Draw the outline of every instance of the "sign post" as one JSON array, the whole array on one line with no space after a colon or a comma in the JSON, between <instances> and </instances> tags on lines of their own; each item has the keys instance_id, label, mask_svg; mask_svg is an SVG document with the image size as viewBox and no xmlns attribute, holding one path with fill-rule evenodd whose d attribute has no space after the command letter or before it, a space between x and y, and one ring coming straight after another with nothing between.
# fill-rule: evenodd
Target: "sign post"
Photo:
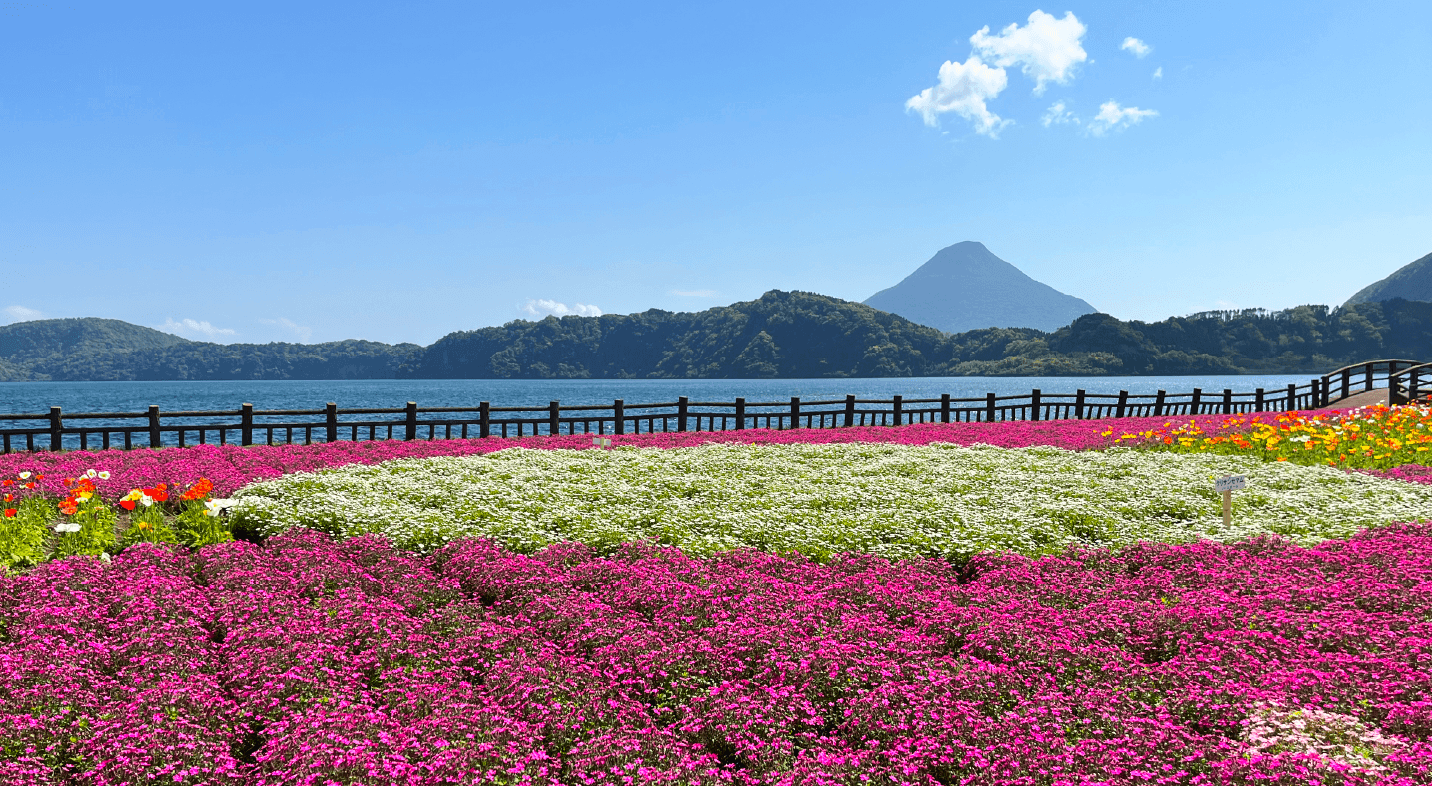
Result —
<instances>
[{"instance_id":1,"label":"sign post","mask_svg":"<svg viewBox=\"0 0 1432 786\"><path fill-rule=\"evenodd\" d=\"M1232 491L1246 489L1247 479L1245 475L1229 475L1215 480L1215 491L1222 493L1222 512L1223 526L1227 529L1231 524L1231 513Z\"/></svg>"},{"instance_id":2,"label":"sign post","mask_svg":"<svg viewBox=\"0 0 1432 786\"><path fill-rule=\"evenodd\" d=\"M609 449L612 447L612 441L610 438L602 437L593 437L592 442L593 446Z\"/></svg>"}]
</instances>

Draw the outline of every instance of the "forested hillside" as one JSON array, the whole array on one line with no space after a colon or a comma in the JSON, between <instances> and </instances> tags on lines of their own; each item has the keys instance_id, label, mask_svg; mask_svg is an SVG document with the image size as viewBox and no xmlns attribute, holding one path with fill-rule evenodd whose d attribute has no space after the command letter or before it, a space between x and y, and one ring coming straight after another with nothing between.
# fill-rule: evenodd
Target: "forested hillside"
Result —
<instances>
[{"instance_id":1,"label":"forested hillside","mask_svg":"<svg viewBox=\"0 0 1432 786\"><path fill-rule=\"evenodd\" d=\"M0 380L173 380L393 378L399 363L423 349L415 344L390 345L374 342L352 340L322 344L220 344L190 341L180 337L117 320L88 318L31 321L0 327Z\"/></svg>"},{"instance_id":2,"label":"forested hillside","mask_svg":"<svg viewBox=\"0 0 1432 786\"><path fill-rule=\"evenodd\" d=\"M951 335L863 305L809 293L772 291L755 300L688 314L655 310L629 315L551 317L450 334L429 347L352 340L322 344L216 344L191 341L119 321L98 319L43 320L0 327L0 380L324 379L389 378L676 378L1209 374L1269 372L1322 373L1359 360L1392 357L1432 359L1432 303L1397 299L1341 307L1303 306L1282 311L1212 312L1146 323L1091 313L1050 334L1029 328L977 330Z\"/></svg>"}]
</instances>

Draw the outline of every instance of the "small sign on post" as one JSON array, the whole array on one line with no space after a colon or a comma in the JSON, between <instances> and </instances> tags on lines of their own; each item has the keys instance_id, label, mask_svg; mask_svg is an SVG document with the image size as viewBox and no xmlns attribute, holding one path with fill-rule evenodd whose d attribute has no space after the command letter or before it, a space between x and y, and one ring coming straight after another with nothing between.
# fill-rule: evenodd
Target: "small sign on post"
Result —
<instances>
[{"instance_id":1,"label":"small sign on post","mask_svg":"<svg viewBox=\"0 0 1432 786\"><path fill-rule=\"evenodd\" d=\"M593 446L609 449L612 447L612 441L610 438L602 437L593 437L592 442Z\"/></svg>"},{"instance_id":2,"label":"small sign on post","mask_svg":"<svg viewBox=\"0 0 1432 786\"><path fill-rule=\"evenodd\" d=\"M1247 478L1243 475L1229 475L1215 480L1215 491L1222 494L1222 502L1223 524L1225 528L1231 526L1231 508L1232 492L1238 490L1245 490L1247 486Z\"/></svg>"}]
</instances>

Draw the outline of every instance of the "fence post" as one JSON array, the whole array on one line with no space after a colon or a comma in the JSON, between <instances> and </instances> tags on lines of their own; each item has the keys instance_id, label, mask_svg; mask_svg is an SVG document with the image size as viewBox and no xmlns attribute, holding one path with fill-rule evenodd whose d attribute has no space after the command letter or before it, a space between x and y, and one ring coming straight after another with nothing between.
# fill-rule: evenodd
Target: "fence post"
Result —
<instances>
[{"instance_id":1,"label":"fence post","mask_svg":"<svg viewBox=\"0 0 1432 786\"><path fill-rule=\"evenodd\" d=\"M148 409L149 434L150 448L157 448L161 446L159 411L158 405L150 405Z\"/></svg>"},{"instance_id":2,"label":"fence post","mask_svg":"<svg viewBox=\"0 0 1432 786\"><path fill-rule=\"evenodd\" d=\"M946 393L941 396L941 422L947 424L950 422L951 409L950 394Z\"/></svg>"},{"instance_id":3,"label":"fence post","mask_svg":"<svg viewBox=\"0 0 1432 786\"><path fill-rule=\"evenodd\" d=\"M1365 367L1365 391L1370 391L1374 389L1374 372L1373 363L1367 363Z\"/></svg>"},{"instance_id":4,"label":"fence post","mask_svg":"<svg viewBox=\"0 0 1432 786\"><path fill-rule=\"evenodd\" d=\"M61 407L53 406L50 409L50 450L57 452L62 450L62 422Z\"/></svg>"},{"instance_id":5,"label":"fence post","mask_svg":"<svg viewBox=\"0 0 1432 786\"><path fill-rule=\"evenodd\" d=\"M677 404L678 410L677 419L678 431L683 432L687 431L689 410L689 398L686 396L679 396Z\"/></svg>"},{"instance_id":6,"label":"fence post","mask_svg":"<svg viewBox=\"0 0 1432 786\"><path fill-rule=\"evenodd\" d=\"M799 427L800 408L800 398L797 396L793 396L790 403L791 409L791 424L790 428L794 429Z\"/></svg>"},{"instance_id":7,"label":"fence post","mask_svg":"<svg viewBox=\"0 0 1432 786\"><path fill-rule=\"evenodd\" d=\"M1255 392L1255 411L1259 413L1264 412L1265 408L1265 390L1262 388L1257 388Z\"/></svg>"},{"instance_id":8,"label":"fence post","mask_svg":"<svg viewBox=\"0 0 1432 786\"><path fill-rule=\"evenodd\" d=\"M1287 394L1285 411L1291 412L1296 410L1296 384L1290 383L1287 387Z\"/></svg>"},{"instance_id":9,"label":"fence post","mask_svg":"<svg viewBox=\"0 0 1432 786\"><path fill-rule=\"evenodd\" d=\"M624 402L621 398L614 401L614 425L613 434L621 435L625 433L624 418Z\"/></svg>"},{"instance_id":10,"label":"fence post","mask_svg":"<svg viewBox=\"0 0 1432 786\"><path fill-rule=\"evenodd\" d=\"M1084 412L1086 392L1085 389L1076 389L1075 414L1075 419L1084 419Z\"/></svg>"},{"instance_id":11,"label":"fence post","mask_svg":"<svg viewBox=\"0 0 1432 786\"><path fill-rule=\"evenodd\" d=\"M897 426L902 425L903 413L903 395L894 395L892 399L892 425Z\"/></svg>"},{"instance_id":12,"label":"fence post","mask_svg":"<svg viewBox=\"0 0 1432 786\"><path fill-rule=\"evenodd\" d=\"M1037 421L1041 419L1041 393L1040 389L1032 389L1031 397L1030 420Z\"/></svg>"},{"instance_id":13,"label":"fence post","mask_svg":"<svg viewBox=\"0 0 1432 786\"><path fill-rule=\"evenodd\" d=\"M479 407L479 433L481 438L486 438L490 436L491 432L490 401L481 401Z\"/></svg>"},{"instance_id":14,"label":"fence post","mask_svg":"<svg viewBox=\"0 0 1432 786\"><path fill-rule=\"evenodd\" d=\"M244 402L241 406L241 445L248 446L253 444L253 404Z\"/></svg>"},{"instance_id":15,"label":"fence post","mask_svg":"<svg viewBox=\"0 0 1432 786\"><path fill-rule=\"evenodd\" d=\"M746 415L745 414L745 400L742 396L735 399L735 430L743 430L745 426Z\"/></svg>"},{"instance_id":16,"label":"fence post","mask_svg":"<svg viewBox=\"0 0 1432 786\"><path fill-rule=\"evenodd\" d=\"M326 442L332 442L337 441L337 435L338 427L336 402L328 402L326 406Z\"/></svg>"},{"instance_id":17,"label":"fence post","mask_svg":"<svg viewBox=\"0 0 1432 786\"><path fill-rule=\"evenodd\" d=\"M1201 406L1201 400L1202 392L1201 388L1194 388L1191 399L1189 414L1193 416L1200 414Z\"/></svg>"},{"instance_id":18,"label":"fence post","mask_svg":"<svg viewBox=\"0 0 1432 786\"><path fill-rule=\"evenodd\" d=\"M1316 378L1310 380L1310 409L1315 409L1319 408L1325 403L1326 391L1322 388L1320 379Z\"/></svg>"},{"instance_id":19,"label":"fence post","mask_svg":"<svg viewBox=\"0 0 1432 786\"><path fill-rule=\"evenodd\" d=\"M1127 390L1121 390L1118 399L1116 414L1116 418L1121 418L1125 417L1128 397L1129 394Z\"/></svg>"},{"instance_id":20,"label":"fence post","mask_svg":"<svg viewBox=\"0 0 1432 786\"><path fill-rule=\"evenodd\" d=\"M411 441L416 439L417 429L417 407L416 402L410 401L406 403L405 412L405 440Z\"/></svg>"},{"instance_id":21,"label":"fence post","mask_svg":"<svg viewBox=\"0 0 1432 786\"><path fill-rule=\"evenodd\" d=\"M986 422L992 422L995 420L996 412L996 395L992 392L987 393L986 406Z\"/></svg>"},{"instance_id":22,"label":"fence post","mask_svg":"<svg viewBox=\"0 0 1432 786\"><path fill-rule=\"evenodd\" d=\"M555 436L560 434L560 406L559 401L551 401L549 404L549 420L548 424L549 432L549 436Z\"/></svg>"},{"instance_id":23,"label":"fence post","mask_svg":"<svg viewBox=\"0 0 1432 786\"><path fill-rule=\"evenodd\" d=\"M1164 411L1166 396L1167 395L1165 390L1160 389L1157 392L1154 415L1156 417L1161 417L1164 415Z\"/></svg>"},{"instance_id":24,"label":"fence post","mask_svg":"<svg viewBox=\"0 0 1432 786\"><path fill-rule=\"evenodd\" d=\"M855 406L856 398L854 394L848 394L845 401L844 422L844 426L848 428L854 426Z\"/></svg>"},{"instance_id":25,"label":"fence post","mask_svg":"<svg viewBox=\"0 0 1432 786\"><path fill-rule=\"evenodd\" d=\"M1232 392L1230 388L1225 388L1223 394L1223 414L1232 414Z\"/></svg>"}]
</instances>

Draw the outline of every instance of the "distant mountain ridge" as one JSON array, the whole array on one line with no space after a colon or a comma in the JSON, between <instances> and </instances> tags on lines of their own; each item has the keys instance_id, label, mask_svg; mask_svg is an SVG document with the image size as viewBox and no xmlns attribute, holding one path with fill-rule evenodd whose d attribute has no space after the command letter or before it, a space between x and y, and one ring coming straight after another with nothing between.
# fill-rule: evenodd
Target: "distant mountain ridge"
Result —
<instances>
[{"instance_id":1,"label":"distant mountain ridge","mask_svg":"<svg viewBox=\"0 0 1432 786\"><path fill-rule=\"evenodd\" d=\"M653 310L636 314L516 320L505 325L449 334L429 347L352 340L322 344L222 345L191 341L119 321L102 319L44 320L0 327L0 380L158 380L476 378L775 378L830 377L1324 373L1341 365L1377 357L1432 358L1432 303L1397 299L1341 307L1305 306L1274 312L1251 310L1176 317L1154 323L1124 322L1106 314L1087 314L1051 333L1029 328L988 328L951 335L868 306L811 293L771 291L757 299L690 314Z\"/></svg>"},{"instance_id":2,"label":"distant mountain ridge","mask_svg":"<svg viewBox=\"0 0 1432 786\"><path fill-rule=\"evenodd\" d=\"M1052 332L1073 322L1077 317L1097 312L1090 304L1033 279L1013 265L999 258L979 242L966 241L946 247L899 283L866 299L864 304L949 333L958 333L985 328L1030 328Z\"/></svg>"},{"instance_id":3,"label":"distant mountain ridge","mask_svg":"<svg viewBox=\"0 0 1432 786\"><path fill-rule=\"evenodd\" d=\"M227 345L192 341L153 329L113 319L83 318L27 321L0 327L0 381L44 380L69 381L147 380L323 379L392 378L400 364L422 348L413 344L392 345L354 340L309 345L281 343Z\"/></svg>"},{"instance_id":4,"label":"distant mountain ridge","mask_svg":"<svg viewBox=\"0 0 1432 786\"><path fill-rule=\"evenodd\" d=\"M1432 254L1428 254L1395 271L1385 278L1371 284L1354 294L1344 305L1385 301L1395 298L1417 301L1432 301Z\"/></svg>"}]
</instances>

